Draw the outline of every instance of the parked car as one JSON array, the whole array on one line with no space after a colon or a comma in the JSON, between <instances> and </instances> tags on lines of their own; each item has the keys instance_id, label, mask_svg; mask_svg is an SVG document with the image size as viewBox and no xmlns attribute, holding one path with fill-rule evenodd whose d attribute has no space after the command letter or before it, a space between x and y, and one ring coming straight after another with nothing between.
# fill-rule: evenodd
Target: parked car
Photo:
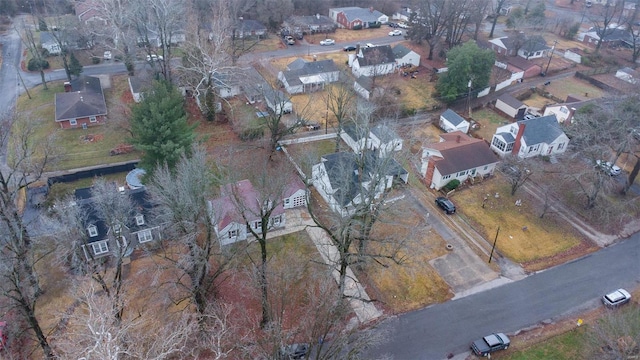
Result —
<instances>
[{"instance_id":1,"label":"parked car","mask_svg":"<svg viewBox=\"0 0 640 360\"><path fill-rule=\"evenodd\" d=\"M280 353L281 358L286 359L302 359L308 354L309 350L309 345L304 343L297 343L289 345L285 346L281 346Z\"/></svg>"},{"instance_id":2,"label":"parked car","mask_svg":"<svg viewBox=\"0 0 640 360\"><path fill-rule=\"evenodd\" d=\"M621 168L615 165L610 162L605 162L601 160L596 160L596 166L606 173L607 173L611 176L617 176L621 174Z\"/></svg>"},{"instance_id":3,"label":"parked car","mask_svg":"<svg viewBox=\"0 0 640 360\"><path fill-rule=\"evenodd\" d=\"M510 344L510 340L505 334L501 333L495 333L490 335L486 336L481 339L475 341L471 344L471 348L474 353L479 356L488 356L489 354L499 350L507 350Z\"/></svg>"},{"instance_id":4,"label":"parked car","mask_svg":"<svg viewBox=\"0 0 640 360\"><path fill-rule=\"evenodd\" d=\"M390 32L387 34L390 36L400 36L402 35L402 31L400 30L394 30Z\"/></svg>"},{"instance_id":5,"label":"parked car","mask_svg":"<svg viewBox=\"0 0 640 360\"><path fill-rule=\"evenodd\" d=\"M398 27L404 29L408 29L409 27L406 23L402 22L401 22L397 24Z\"/></svg>"},{"instance_id":6,"label":"parked car","mask_svg":"<svg viewBox=\"0 0 640 360\"><path fill-rule=\"evenodd\" d=\"M438 197L434 202L448 214L453 214L456 212L456 208L454 204L448 199L444 197Z\"/></svg>"},{"instance_id":7,"label":"parked car","mask_svg":"<svg viewBox=\"0 0 640 360\"><path fill-rule=\"evenodd\" d=\"M525 114L523 118L523 120L528 120L536 118L536 116L532 114Z\"/></svg>"},{"instance_id":8,"label":"parked car","mask_svg":"<svg viewBox=\"0 0 640 360\"><path fill-rule=\"evenodd\" d=\"M0 350L3 350L7 343L8 339L5 328L6 328L6 322L0 322Z\"/></svg>"},{"instance_id":9,"label":"parked car","mask_svg":"<svg viewBox=\"0 0 640 360\"><path fill-rule=\"evenodd\" d=\"M366 42L365 47L370 48L372 48L376 46L377 45L375 45L371 43L367 43Z\"/></svg>"},{"instance_id":10,"label":"parked car","mask_svg":"<svg viewBox=\"0 0 640 360\"><path fill-rule=\"evenodd\" d=\"M397 28L397 23L393 22L387 22L387 25L392 28Z\"/></svg>"},{"instance_id":11,"label":"parked car","mask_svg":"<svg viewBox=\"0 0 640 360\"><path fill-rule=\"evenodd\" d=\"M288 35L286 36L285 37L285 42L289 45L293 45L295 44L295 40L292 36Z\"/></svg>"},{"instance_id":12,"label":"parked car","mask_svg":"<svg viewBox=\"0 0 640 360\"><path fill-rule=\"evenodd\" d=\"M631 298L631 294L624 289L619 289L614 291L603 296L602 299L603 304L608 307L616 307L628 303Z\"/></svg>"},{"instance_id":13,"label":"parked car","mask_svg":"<svg viewBox=\"0 0 640 360\"><path fill-rule=\"evenodd\" d=\"M324 45L322 46L329 45L333 45L335 44L335 40L331 39L325 39L320 41L320 45Z\"/></svg>"},{"instance_id":14,"label":"parked car","mask_svg":"<svg viewBox=\"0 0 640 360\"><path fill-rule=\"evenodd\" d=\"M105 51L103 55L103 59L106 60L110 60L112 59L112 55L111 51Z\"/></svg>"},{"instance_id":15,"label":"parked car","mask_svg":"<svg viewBox=\"0 0 640 360\"><path fill-rule=\"evenodd\" d=\"M348 45L344 47L343 50L347 52L351 51L355 51L357 47L353 45Z\"/></svg>"},{"instance_id":16,"label":"parked car","mask_svg":"<svg viewBox=\"0 0 640 360\"><path fill-rule=\"evenodd\" d=\"M153 54L146 56L146 60L147 62L156 61L163 61L163 57L159 55Z\"/></svg>"}]
</instances>

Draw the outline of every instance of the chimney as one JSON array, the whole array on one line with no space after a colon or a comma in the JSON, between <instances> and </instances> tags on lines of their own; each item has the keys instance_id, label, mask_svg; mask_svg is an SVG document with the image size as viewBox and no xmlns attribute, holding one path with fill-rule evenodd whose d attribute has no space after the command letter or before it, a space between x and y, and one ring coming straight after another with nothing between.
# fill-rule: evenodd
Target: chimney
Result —
<instances>
[{"instance_id":1,"label":"chimney","mask_svg":"<svg viewBox=\"0 0 640 360\"><path fill-rule=\"evenodd\" d=\"M460 143L461 139L461 135L457 135L456 142L456 143Z\"/></svg>"},{"instance_id":2,"label":"chimney","mask_svg":"<svg viewBox=\"0 0 640 360\"><path fill-rule=\"evenodd\" d=\"M320 19L320 15L318 12L316 15L317 20L318 19Z\"/></svg>"},{"instance_id":3,"label":"chimney","mask_svg":"<svg viewBox=\"0 0 640 360\"><path fill-rule=\"evenodd\" d=\"M520 149L521 145L521 139L525 130L526 125L522 122L518 122L518 126L519 126L517 135L516 136L514 146L511 153L517 155Z\"/></svg>"},{"instance_id":4,"label":"chimney","mask_svg":"<svg viewBox=\"0 0 640 360\"><path fill-rule=\"evenodd\" d=\"M64 88L65 92L70 92L72 91L72 87L70 82L64 82Z\"/></svg>"},{"instance_id":5,"label":"chimney","mask_svg":"<svg viewBox=\"0 0 640 360\"><path fill-rule=\"evenodd\" d=\"M565 125L569 125L572 123L572 119L574 114L577 109L575 107L571 107L569 111L569 115L567 117L564 122Z\"/></svg>"}]
</instances>

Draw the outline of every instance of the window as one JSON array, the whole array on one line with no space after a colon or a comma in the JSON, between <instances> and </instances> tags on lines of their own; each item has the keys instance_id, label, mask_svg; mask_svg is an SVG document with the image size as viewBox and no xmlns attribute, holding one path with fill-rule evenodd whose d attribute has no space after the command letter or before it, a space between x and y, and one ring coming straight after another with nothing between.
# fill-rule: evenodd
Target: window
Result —
<instances>
[{"instance_id":1,"label":"window","mask_svg":"<svg viewBox=\"0 0 640 360\"><path fill-rule=\"evenodd\" d=\"M557 148L557 150L561 150L563 149L565 144L564 143L560 143Z\"/></svg>"},{"instance_id":2,"label":"window","mask_svg":"<svg viewBox=\"0 0 640 360\"><path fill-rule=\"evenodd\" d=\"M97 122L97 120L96 116L90 116L90 122L93 123Z\"/></svg>"},{"instance_id":3,"label":"window","mask_svg":"<svg viewBox=\"0 0 640 360\"><path fill-rule=\"evenodd\" d=\"M153 237L152 232L150 229L146 229L137 233L139 243L143 243L148 242L153 240Z\"/></svg>"},{"instance_id":4,"label":"window","mask_svg":"<svg viewBox=\"0 0 640 360\"><path fill-rule=\"evenodd\" d=\"M505 150L505 143L501 141L498 137L494 137L492 143L492 145L502 152Z\"/></svg>"},{"instance_id":5,"label":"window","mask_svg":"<svg viewBox=\"0 0 640 360\"><path fill-rule=\"evenodd\" d=\"M476 170L477 169L473 169L470 171L470 175L472 176L475 176Z\"/></svg>"},{"instance_id":6,"label":"window","mask_svg":"<svg viewBox=\"0 0 640 360\"><path fill-rule=\"evenodd\" d=\"M483 170L486 170L484 171L488 170L488 167L490 166L486 165Z\"/></svg>"},{"instance_id":7,"label":"window","mask_svg":"<svg viewBox=\"0 0 640 360\"><path fill-rule=\"evenodd\" d=\"M70 119L69 121L70 125L75 126L77 125L77 119L73 118L75 119Z\"/></svg>"},{"instance_id":8,"label":"window","mask_svg":"<svg viewBox=\"0 0 640 360\"><path fill-rule=\"evenodd\" d=\"M261 220L257 220L259 221L255 221L253 225L254 225L253 228L256 229L260 229L262 225L262 224Z\"/></svg>"},{"instance_id":9,"label":"window","mask_svg":"<svg viewBox=\"0 0 640 360\"><path fill-rule=\"evenodd\" d=\"M468 172L466 171L461 171L463 172L459 172L456 176L457 177L463 176Z\"/></svg>"},{"instance_id":10,"label":"window","mask_svg":"<svg viewBox=\"0 0 640 360\"><path fill-rule=\"evenodd\" d=\"M451 178L451 175L446 175L441 178L444 180Z\"/></svg>"},{"instance_id":11,"label":"window","mask_svg":"<svg viewBox=\"0 0 640 360\"><path fill-rule=\"evenodd\" d=\"M274 226L276 227L280 225L281 221L281 216L276 216L278 217L272 218L273 227Z\"/></svg>"},{"instance_id":12,"label":"window","mask_svg":"<svg viewBox=\"0 0 640 360\"><path fill-rule=\"evenodd\" d=\"M228 233L229 238L233 238L238 236L238 230L230 230Z\"/></svg>"},{"instance_id":13,"label":"window","mask_svg":"<svg viewBox=\"0 0 640 360\"><path fill-rule=\"evenodd\" d=\"M509 152L513 150L514 143L510 143L508 144L507 145L505 151L505 152Z\"/></svg>"},{"instance_id":14,"label":"window","mask_svg":"<svg viewBox=\"0 0 640 360\"><path fill-rule=\"evenodd\" d=\"M286 198L285 200L284 198L284 205L287 206L290 204L290 199Z\"/></svg>"},{"instance_id":15,"label":"window","mask_svg":"<svg viewBox=\"0 0 640 360\"><path fill-rule=\"evenodd\" d=\"M93 249L94 254L97 255L103 254L108 252L108 245L106 240L102 241L91 244Z\"/></svg>"},{"instance_id":16,"label":"window","mask_svg":"<svg viewBox=\"0 0 640 360\"><path fill-rule=\"evenodd\" d=\"M92 225L87 228L90 237L96 237L98 234L97 227L94 225Z\"/></svg>"},{"instance_id":17,"label":"window","mask_svg":"<svg viewBox=\"0 0 640 360\"><path fill-rule=\"evenodd\" d=\"M293 200L293 205L294 207L303 206L306 204L306 199L304 195L300 195L302 196L296 196Z\"/></svg>"},{"instance_id":18,"label":"window","mask_svg":"<svg viewBox=\"0 0 640 360\"><path fill-rule=\"evenodd\" d=\"M135 216L136 224L140 226L140 225L144 225L145 221L144 220L144 215L139 214Z\"/></svg>"}]
</instances>

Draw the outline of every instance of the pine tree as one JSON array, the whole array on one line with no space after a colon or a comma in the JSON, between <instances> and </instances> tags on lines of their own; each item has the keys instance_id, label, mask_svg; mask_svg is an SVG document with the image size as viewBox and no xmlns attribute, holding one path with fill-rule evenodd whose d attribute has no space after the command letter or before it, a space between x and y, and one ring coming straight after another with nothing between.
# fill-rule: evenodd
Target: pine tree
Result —
<instances>
[{"instance_id":1,"label":"pine tree","mask_svg":"<svg viewBox=\"0 0 640 360\"><path fill-rule=\"evenodd\" d=\"M73 52L71 52L70 57L69 70L69 74L74 76L79 77L83 70L83 67L79 61L75 56Z\"/></svg>"},{"instance_id":2,"label":"pine tree","mask_svg":"<svg viewBox=\"0 0 640 360\"><path fill-rule=\"evenodd\" d=\"M190 126L187 122L187 117L184 105L184 99L176 87L165 81L156 81L150 90L145 92L143 100L138 104L134 105L130 122L132 135L131 143L139 150L144 152L140 164L147 172L147 176L151 175L156 167L165 163L172 169L183 153L188 155L195 137L194 130L196 126Z\"/></svg>"}]
</instances>

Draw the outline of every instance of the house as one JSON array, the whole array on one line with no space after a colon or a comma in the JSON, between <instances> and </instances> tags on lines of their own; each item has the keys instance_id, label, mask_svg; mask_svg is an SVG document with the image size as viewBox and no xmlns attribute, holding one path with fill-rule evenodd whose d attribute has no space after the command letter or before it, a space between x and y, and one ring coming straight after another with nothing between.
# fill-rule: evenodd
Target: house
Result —
<instances>
[{"instance_id":1,"label":"house","mask_svg":"<svg viewBox=\"0 0 640 360\"><path fill-rule=\"evenodd\" d=\"M371 143L371 147L378 152L380 157L384 157L393 152L397 152L402 150L403 141L401 137L394 131L385 124L378 124L371 128L369 136Z\"/></svg>"},{"instance_id":2,"label":"house","mask_svg":"<svg viewBox=\"0 0 640 360\"><path fill-rule=\"evenodd\" d=\"M75 206L80 206L85 217L81 220L86 231L86 240L81 247L86 260L91 260L111 255L128 257L135 249L162 239L161 226L151 223L151 217L153 206L148 197L144 188L128 190L123 187L117 189L113 188L114 196L128 196L133 206L131 212L126 214L114 214L113 219L106 218L97 209L94 196L91 188L76 189L75 194Z\"/></svg>"},{"instance_id":3,"label":"house","mask_svg":"<svg viewBox=\"0 0 640 360\"><path fill-rule=\"evenodd\" d=\"M79 22L90 27L105 26L108 24L108 20L104 17L102 15L99 10L99 5L96 1L92 0L86 0L84 1L76 1L74 6L75 12Z\"/></svg>"},{"instance_id":4,"label":"house","mask_svg":"<svg viewBox=\"0 0 640 360\"><path fill-rule=\"evenodd\" d=\"M384 92L384 88L380 87L375 87L373 79L369 77L363 76L359 76L361 77L356 78L354 82L354 88L355 92L364 98L364 99L369 100L373 99L373 98L381 96Z\"/></svg>"},{"instance_id":5,"label":"house","mask_svg":"<svg viewBox=\"0 0 640 360\"><path fill-rule=\"evenodd\" d=\"M378 157L372 152L364 151L359 154L348 152L339 152L323 156L320 163L313 165L312 170L312 177L313 185L332 210L343 216L351 215L356 211L358 204L381 197L385 191L391 188L395 182L408 182L408 172L391 157Z\"/></svg>"},{"instance_id":6,"label":"house","mask_svg":"<svg viewBox=\"0 0 640 360\"><path fill-rule=\"evenodd\" d=\"M416 66L420 66L420 55L417 53L401 44L399 44L393 47L393 51L397 66L404 66L409 65Z\"/></svg>"},{"instance_id":7,"label":"house","mask_svg":"<svg viewBox=\"0 0 640 360\"><path fill-rule=\"evenodd\" d=\"M521 33L488 40L492 50L494 50L498 55L513 56L519 56L525 59L532 59L541 58L547 55L548 51L552 49L547 44L543 37L539 35L527 36Z\"/></svg>"},{"instance_id":8,"label":"house","mask_svg":"<svg viewBox=\"0 0 640 360\"><path fill-rule=\"evenodd\" d=\"M339 135L344 142L356 153L360 153L366 149L372 150L372 143L370 139L369 133L369 129L365 126L361 126L351 122L344 125Z\"/></svg>"},{"instance_id":9,"label":"house","mask_svg":"<svg viewBox=\"0 0 640 360\"><path fill-rule=\"evenodd\" d=\"M254 67L249 67L244 69L243 68L239 75L243 80L241 84L241 90L250 104L253 104L257 102L262 102L264 98L264 89L269 89L272 87Z\"/></svg>"},{"instance_id":10,"label":"house","mask_svg":"<svg viewBox=\"0 0 640 360\"><path fill-rule=\"evenodd\" d=\"M268 108L276 114L288 114L293 112L293 105L290 98L280 90L276 90L270 87L264 88L263 94L265 102Z\"/></svg>"},{"instance_id":11,"label":"house","mask_svg":"<svg viewBox=\"0 0 640 360\"><path fill-rule=\"evenodd\" d=\"M167 43L167 45L178 45L186 41L186 34L184 30L179 28L169 29L165 30L164 38L157 30L153 29L148 29L144 32L140 34L137 39L138 44L146 44L159 48L163 46L163 42Z\"/></svg>"},{"instance_id":12,"label":"house","mask_svg":"<svg viewBox=\"0 0 640 360\"><path fill-rule=\"evenodd\" d=\"M554 115L559 123L570 124L572 123L575 112L579 109L592 102L593 102L593 98L589 100L581 100L577 101L567 102L560 104L547 105L544 109L543 116Z\"/></svg>"},{"instance_id":13,"label":"house","mask_svg":"<svg viewBox=\"0 0 640 360\"><path fill-rule=\"evenodd\" d=\"M294 177L287 185L284 190L283 197L283 209L290 209L298 207L302 207L307 205L307 198L309 193L307 188L300 178Z\"/></svg>"},{"instance_id":14,"label":"house","mask_svg":"<svg viewBox=\"0 0 640 360\"><path fill-rule=\"evenodd\" d=\"M129 76L128 79L129 88L133 98L134 102L138 103L143 100L144 95L144 91L152 87L152 80L151 75L145 71L137 71L135 76Z\"/></svg>"},{"instance_id":15,"label":"house","mask_svg":"<svg viewBox=\"0 0 640 360\"><path fill-rule=\"evenodd\" d=\"M552 114L547 116L537 117L527 120L522 120L497 128L496 132L493 136L491 143L491 149L496 152L499 156L504 156L508 154L514 154L521 158L526 158L539 155L548 156L564 153L569 143L569 139L561 128L555 115Z\"/></svg>"},{"instance_id":16,"label":"house","mask_svg":"<svg viewBox=\"0 0 640 360\"><path fill-rule=\"evenodd\" d=\"M381 24L386 24L388 21L388 16L372 8L367 9L358 7L344 7L340 8L329 8L329 16L340 28L351 29L356 29L367 28Z\"/></svg>"},{"instance_id":17,"label":"house","mask_svg":"<svg viewBox=\"0 0 640 360\"><path fill-rule=\"evenodd\" d=\"M618 26L617 24L613 24L599 34L598 35L599 29L592 27L586 32L578 36L578 39L587 45L595 47L600 39L600 35L602 35L602 42L601 46L611 48L615 48L620 46L629 47L633 47L634 41L634 36L622 26Z\"/></svg>"},{"instance_id":18,"label":"house","mask_svg":"<svg viewBox=\"0 0 640 360\"><path fill-rule=\"evenodd\" d=\"M51 33L47 31L41 31L40 34L40 41L41 47L47 51L51 55L60 55L62 51L59 43Z\"/></svg>"},{"instance_id":19,"label":"house","mask_svg":"<svg viewBox=\"0 0 640 360\"><path fill-rule=\"evenodd\" d=\"M358 53L354 59L351 66L353 75L357 77L363 76L367 76L371 77L385 75L394 72L396 68L396 64L395 55L390 45L383 45L374 47L360 48Z\"/></svg>"},{"instance_id":20,"label":"house","mask_svg":"<svg viewBox=\"0 0 640 360\"><path fill-rule=\"evenodd\" d=\"M239 18L237 21L235 29L234 27L235 33L236 38L248 38L253 37L262 38L266 37L267 32L267 28L260 22L256 20Z\"/></svg>"},{"instance_id":21,"label":"house","mask_svg":"<svg viewBox=\"0 0 640 360\"><path fill-rule=\"evenodd\" d=\"M391 16L393 20L398 20L404 22L409 22L409 21L411 17L412 11L409 7L403 6Z\"/></svg>"},{"instance_id":22,"label":"house","mask_svg":"<svg viewBox=\"0 0 640 360\"><path fill-rule=\"evenodd\" d=\"M65 93L55 93L55 121L64 129L93 126L101 124L106 121L107 109L102 87L99 78L90 76L81 76L70 82L65 83Z\"/></svg>"},{"instance_id":23,"label":"house","mask_svg":"<svg viewBox=\"0 0 640 360\"><path fill-rule=\"evenodd\" d=\"M245 179L236 183L221 186L221 197L209 201L208 205L211 216L211 220L215 231L219 241L222 246L245 240L252 238L249 228L258 233L262 231L261 227L262 223L260 204L260 195L255 189L249 180ZM269 231L275 229L285 227L285 214L283 204L279 203L270 214L268 226Z\"/></svg>"},{"instance_id":24,"label":"house","mask_svg":"<svg viewBox=\"0 0 640 360\"><path fill-rule=\"evenodd\" d=\"M288 65L288 70L278 72L278 80L282 83L289 94L295 94L322 90L326 84L338 81L340 72L338 68L331 59L307 62L302 59L298 59Z\"/></svg>"},{"instance_id":25,"label":"house","mask_svg":"<svg viewBox=\"0 0 640 360\"><path fill-rule=\"evenodd\" d=\"M638 79L640 79L640 73L637 71L628 67L623 68L616 71L615 77L631 84L636 84L638 83Z\"/></svg>"},{"instance_id":26,"label":"house","mask_svg":"<svg viewBox=\"0 0 640 360\"><path fill-rule=\"evenodd\" d=\"M471 137L460 131L440 135L440 142L426 146L422 150L422 157L420 173L424 178L424 182L432 189L440 190L450 182L456 180L463 182L477 178L482 178L493 174L499 159L491 150L484 140Z\"/></svg>"},{"instance_id":27,"label":"house","mask_svg":"<svg viewBox=\"0 0 640 360\"><path fill-rule=\"evenodd\" d=\"M449 133L449 132L460 131L467 134L469 130L470 123L454 111L450 109L448 109L440 115L439 127L443 130Z\"/></svg>"},{"instance_id":28,"label":"house","mask_svg":"<svg viewBox=\"0 0 640 360\"><path fill-rule=\"evenodd\" d=\"M242 89L241 85L242 77L236 73L219 71L212 71L212 78L215 90L219 97L226 99L234 97L242 93Z\"/></svg>"},{"instance_id":29,"label":"house","mask_svg":"<svg viewBox=\"0 0 640 360\"><path fill-rule=\"evenodd\" d=\"M542 73L542 66L537 62L523 58L519 56L513 57L499 57L498 59L499 61L508 65L508 68L512 73L521 72L523 73L522 78L530 78L538 76Z\"/></svg>"},{"instance_id":30,"label":"house","mask_svg":"<svg viewBox=\"0 0 640 360\"><path fill-rule=\"evenodd\" d=\"M283 27L290 29L293 33L304 34L327 33L335 32L337 25L332 19L324 15L317 14L314 16L292 16L283 23Z\"/></svg>"},{"instance_id":31,"label":"house","mask_svg":"<svg viewBox=\"0 0 640 360\"><path fill-rule=\"evenodd\" d=\"M495 105L495 108L501 111L511 118L515 118L519 119L523 117L527 110L527 106L519 100L507 93L506 93L497 98Z\"/></svg>"}]
</instances>

